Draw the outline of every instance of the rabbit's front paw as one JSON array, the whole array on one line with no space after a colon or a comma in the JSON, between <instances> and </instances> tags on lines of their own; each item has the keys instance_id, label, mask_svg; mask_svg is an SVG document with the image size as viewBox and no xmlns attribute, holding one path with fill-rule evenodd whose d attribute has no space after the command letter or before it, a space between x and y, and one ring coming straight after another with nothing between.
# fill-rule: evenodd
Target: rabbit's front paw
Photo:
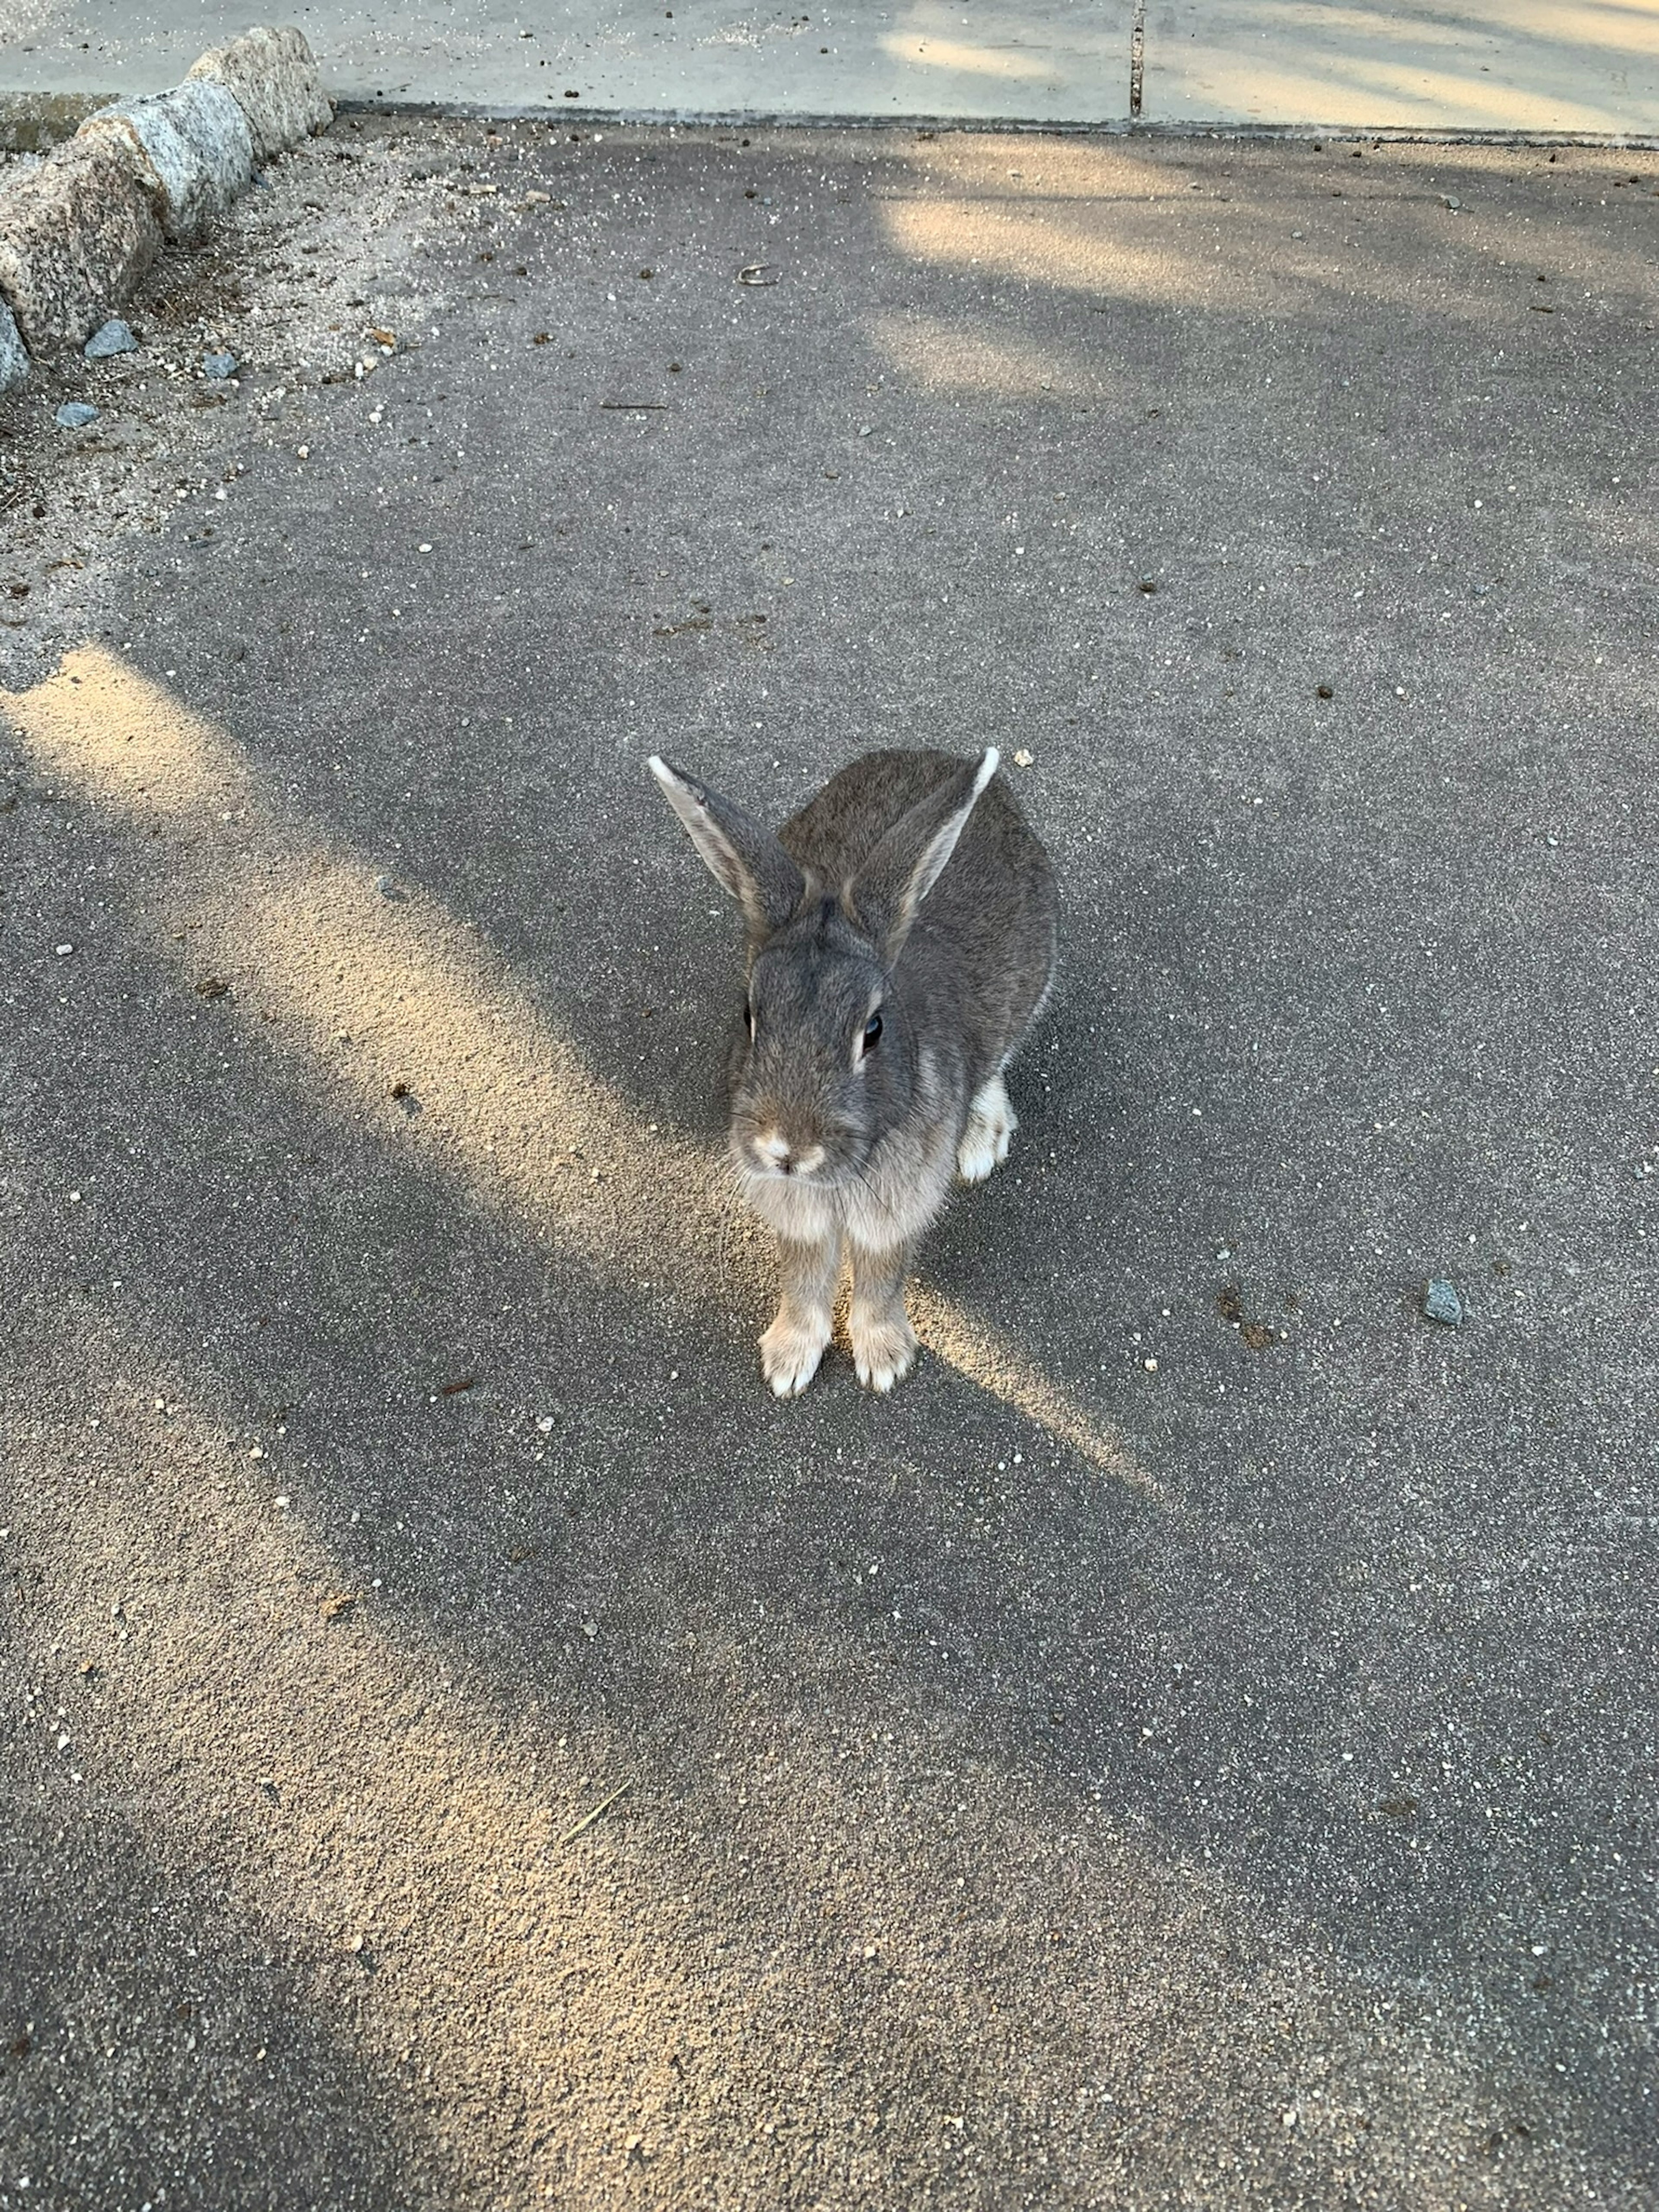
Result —
<instances>
[{"instance_id":1,"label":"rabbit's front paw","mask_svg":"<svg viewBox=\"0 0 1659 2212\"><path fill-rule=\"evenodd\" d=\"M849 1317L849 1328L857 1376L861 1386L884 1395L906 1376L915 1362L918 1340L904 1315L878 1317L861 1316L855 1311Z\"/></svg>"},{"instance_id":2,"label":"rabbit's front paw","mask_svg":"<svg viewBox=\"0 0 1659 2212\"><path fill-rule=\"evenodd\" d=\"M970 1102L967 1123L957 1149L957 1170L963 1182L971 1184L984 1181L1007 1157L1018 1120L1000 1075L983 1085Z\"/></svg>"},{"instance_id":3,"label":"rabbit's front paw","mask_svg":"<svg viewBox=\"0 0 1659 2212\"><path fill-rule=\"evenodd\" d=\"M805 1320L782 1308L760 1340L763 1373L775 1396L785 1398L798 1395L806 1388L816 1372L831 1334L828 1317Z\"/></svg>"}]
</instances>

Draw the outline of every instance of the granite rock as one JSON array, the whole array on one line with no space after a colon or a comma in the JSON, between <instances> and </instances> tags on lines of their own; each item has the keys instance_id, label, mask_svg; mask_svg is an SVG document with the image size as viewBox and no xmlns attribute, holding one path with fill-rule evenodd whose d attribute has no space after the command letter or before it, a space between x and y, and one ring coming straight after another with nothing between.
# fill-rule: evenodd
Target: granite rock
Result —
<instances>
[{"instance_id":1,"label":"granite rock","mask_svg":"<svg viewBox=\"0 0 1659 2212\"><path fill-rule=\"evenodd\" d=\"M258 27L204 54L191 66L187 80L207 80L221 86L235 98L247 118L257 161L263 162L329 126L333 107L322 89L316 63L302 32L292 26L277 28Z\"/></svg>"},{"instance_id":2,"label":"granite rock","mask_svg":"<svg viewBox=\"0 0 1659 2212\"><path fill-rule=\"evenodd\" d=\"M0 196L0 291L31 354L39 356L66 344L79 345L131 296L162 246L161 217L153 193L137 168L131 144L113 136L89 139L77 135L31 169L9 179Z\"/></svg>"}]
</instances>

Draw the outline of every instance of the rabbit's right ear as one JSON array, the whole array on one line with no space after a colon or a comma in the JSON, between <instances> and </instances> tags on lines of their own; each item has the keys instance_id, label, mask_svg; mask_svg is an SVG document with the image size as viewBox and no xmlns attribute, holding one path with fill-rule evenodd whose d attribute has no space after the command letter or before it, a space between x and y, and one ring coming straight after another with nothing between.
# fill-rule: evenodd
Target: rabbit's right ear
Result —
<instances>
[{"instance_id":1,"label":"rabbit's right ear","mask_svg":"<svg viewBox=\"0 0 1659 2212\"><path fill-rule=\"evenodd\" d=\"M647 763L714 878L742 907L751 933L763 939L785 925L799 909L806 891L804 877L771 831L742 809L654 756Z\"/></svg>"},{"instance_id":2,"label":"rabbit's right ear","mask_svg":"<svg viewBox=\"0 0 1659 2212\"><path fill-rule=\"evenodd\" d=\"M977 763L966 763L901 817L873 848L848 889L849 903L890 962L896 961L921 905L942 873L975 805L998 769L1000 754L992 746Z\"/></svg>"}]
</instances>

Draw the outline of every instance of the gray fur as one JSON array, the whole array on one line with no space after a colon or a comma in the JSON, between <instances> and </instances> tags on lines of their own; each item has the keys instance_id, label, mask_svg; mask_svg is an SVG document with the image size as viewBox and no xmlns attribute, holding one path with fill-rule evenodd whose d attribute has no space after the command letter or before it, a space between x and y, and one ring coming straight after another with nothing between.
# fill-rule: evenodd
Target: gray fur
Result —
<instances>
[{"instance_id":1,"label":"gray fur","mask_svg":"<svg viewBox=\"0 0 1659 2212\"><path fill-rule=\"evenodd\" d=\"M731 1156L747 1202L777 1231L784 1246L785 1301L762 1342L766 1376L780 1395L804 1389L830 1336L830 1305L842 1252L854 1264L850 1330L860 1381L884 1390L908 1370L915 1344L903 1313L902 1281L911 1249L945 1203L963 1144L982 1163L985 1133L969 1108L1001 1073L1047 999L1054 964L1057 902L1049 860L987 756L979 763L919 749L871 753L843 769L774 836L740 809L657 759L651 767L717 880L741 902L748 922L752 1032L739 1027L730 1055ZM866 1023L878 1011L881 1037L863 1052Z\"/></svg>"}]
</instances>

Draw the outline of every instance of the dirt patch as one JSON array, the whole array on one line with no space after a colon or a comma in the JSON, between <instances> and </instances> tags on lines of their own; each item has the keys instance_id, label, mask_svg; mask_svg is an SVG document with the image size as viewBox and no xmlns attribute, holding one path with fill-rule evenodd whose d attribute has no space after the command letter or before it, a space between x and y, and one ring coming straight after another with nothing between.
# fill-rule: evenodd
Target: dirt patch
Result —
<instances>
[{"instance_id":1,"label":"dirt patch","mask_svg":"<svg viewBox=\"0 0 1659 2212\"><path fill-rule=\"evenodd\" d=\"M0 399L0 503L9 551L0 604L0 686L26 686L66 647L106 631L113 616L111 581L126 564L100 557L136 537L160 534L192 544L214 537L240 472L226 456L248 441L289 458L305 441L312 389L384 366L374 331L415 329L436 311L425 290L411 290L410 230L433 228L432 187L420 177L438 147L459 167L484 140L481 126L387 122L342 126L271 161L197 252L167 252L124 313L140 341L139 350L92 364L73 351ZM66 432L52 418L64 399L88 400L100 413L83 431ZM203 356L224 350L237 357L234 380L204 381ZM0 153L0 172L29 155Z\"/></svg>"},{"instance_id":2,"label":"dirt patch","mask_svg":"<svg viewBox=\"0 0 1659 2212\"><path fill-rule=\"evenodd\" d=\"M1217 1293L1216 1308L1219 1319L1236 1330L1245 1346L1255 1352L1270 1349L1282 1340L1281 1332L1261 1319L1249 1316L1243 1286L1237 1282L1229 1282ZM1288 1296L1284 1302L1287 1311L1296 1310L1297 1300Z\"/></svg>"}]
</instances>

